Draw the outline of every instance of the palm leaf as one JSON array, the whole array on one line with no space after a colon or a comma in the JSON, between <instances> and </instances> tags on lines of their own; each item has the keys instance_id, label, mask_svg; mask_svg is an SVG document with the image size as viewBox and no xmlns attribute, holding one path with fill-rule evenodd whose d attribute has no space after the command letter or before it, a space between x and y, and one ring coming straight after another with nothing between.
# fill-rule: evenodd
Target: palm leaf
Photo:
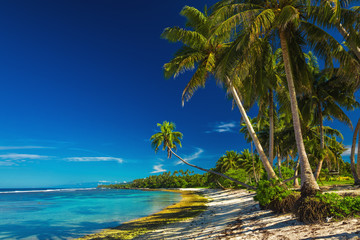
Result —
<instances>
[{"instance_id":1,"label":"palm leaf","mask_svg":"<svg viewBox=\"0 0 360 240\"><path fill-rule=\"evenodd\" d=\"M206 44L207 40L204 36L197 32L184 29L177 27L173 27L169 28L166 28L161 35L162 38L166 39L171 42L177 42L179 41L188 46L192 48L199 49L203 48Z\"/></svg>"}]
</instances>

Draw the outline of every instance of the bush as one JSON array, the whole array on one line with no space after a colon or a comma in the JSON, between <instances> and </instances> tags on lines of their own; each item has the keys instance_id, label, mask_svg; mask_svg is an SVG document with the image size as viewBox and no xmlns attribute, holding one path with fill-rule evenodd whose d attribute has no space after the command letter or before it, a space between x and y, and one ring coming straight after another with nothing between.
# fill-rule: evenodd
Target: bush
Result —
<instances>
[{"instance_id":1,"label":"bush","mask_svg":"<svg viewBox=\"0 0 360 240\"><path fill-rule=\"evenodd\" d=\"M280 180L273 180L269 181L265 180L260 181L256 190L256 194L254 200L258 201L261 208L266 209L270 209L276 212L280 213L291 212L294 205L297 200L300 196L298 193L288 190L286 186L282 184Z\"/></svg>"},{"instance_id":2,"label":"bush","mask_svg":"<svg viewBox=\"0 0 360 240\"><path fill-rule=\"evenodd\" d=\"M281 166L281 171L283 180L284 179L288 179L294 176L294 170L285 166ZM274 170L277 175L279 175L279 171L278 168L275 168Z\"/></svg>"},{"instance_id":3,"label":"bush","mask_svg":"<svg viewBox=\"0 0 360 240\"><path fill-rule=\"evenodd\" d=\"M245 170L243 169L236 169L238 170L233 169L229 169L225 174L226 175L237 180L241 182L248 183L248 176ZM224 180L224 186L231 186L234 188L245 188L240 185L237 184L232 181L223 178Z\"/></svg>"},{"instance_id":4,"label":"bush","mask_svg":"<svg viewBox=\"0 0 360 240\"><path fill-rule=\"evenodd\" d=\"M354 217L359 217L360 213L360 197L352 197L348 196L342 197L337 194L333 193L327 193L323 194L319 193L316 196L303 199L300 199L296 204L295 214L299 219L301 221L308 223L312 223L328 221L331 219L340 220L345 218Z\"/></svg>"}]
</instances>

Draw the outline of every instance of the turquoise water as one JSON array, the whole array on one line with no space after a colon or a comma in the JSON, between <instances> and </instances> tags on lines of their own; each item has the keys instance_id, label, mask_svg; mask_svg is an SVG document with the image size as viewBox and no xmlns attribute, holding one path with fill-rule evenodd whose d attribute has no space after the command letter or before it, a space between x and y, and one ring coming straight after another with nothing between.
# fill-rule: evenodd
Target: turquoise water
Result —
<instances>
[{"instance_id":1,"label":"turquoise water","mask_svg":"<svg viewBox=\"0 0 360 240\"><path fill-rule=\"evenodd\" d=\"M0 191L0 239L37 239L41 240L58 239L70 239L82 236L91 233L96 232L104 228L114 227L124 222L141 217L146 216L159 211L165 207L179 201L181 197L178 193L151 191L129 190L112 190L90 189L76 190L46 190L16 191Z\"/></svg>"}]
</instances>

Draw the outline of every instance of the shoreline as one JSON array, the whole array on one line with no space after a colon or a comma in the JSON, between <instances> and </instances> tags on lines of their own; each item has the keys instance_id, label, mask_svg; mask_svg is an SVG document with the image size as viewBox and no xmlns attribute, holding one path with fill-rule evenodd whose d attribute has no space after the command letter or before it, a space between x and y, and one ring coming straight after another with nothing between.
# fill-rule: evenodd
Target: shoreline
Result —
<instances>
[{"instance_id":1,"label":"shoreline","mask_svg":"<svg viewBox=\"0 0 360 240\"><path fill-rule=\"evenodd\" d=\"M192 195L202 194L208 201L205 208L196 216L171 222L162 222L155 227L146 231L131 232L135 229L133 228L129 230L127 239L142 240L170 239L175 240L187 240L194 239L198 240L215 239L228 239L245 240L249 239L260 240L266 239L271 240L296 240L301 239L306 240L315 239L319 240L338 239L360 239L360 218L342 220L337 222L330 222L315 224L305 224L299 221L291 214L276 214L269 210L261 210L258 203L253 200L255 193L244 189L240 190L198 189L182 189L174 190L162 189L165 191L174 191L185 193L190 191ZM127 224L138 221L146 225L147 218L152 216L156 216L158 222L164 217L162 211L149 216L131 221ZM107 239L125 239L117 235L103 235L91 234L92 238L79 238L82 239L101 239L107 237ZM176 206L177 204L167 206L164 210Z\"/></svg>"},{"instance_id":2,"label":"shoreline","mask_svg":"<svg viewBox=\"0 0 360 240\"><path fill-rule=\"evenodd\" d=\"M208 208L203 212L194 218L188 220L167 225L163 227L134 238L134 240L163 239L195 239L199 240L212 239L232 239L227 235L229 227L236 223L241 211L244 207L248 207L249 203L255 203L253 199L254 192L242 189L240 190L234 190L226 189L228 190L210 189L199 189L198 192L200 192L209 199Z\"/></svg>"},{"instance_id":3,"label":"shoreline","mask_svg":"<svg viewBox=\"0 0 360 240\"><path fill-rule=\"evenodd\" d=\"M208 200L200 194L194 189L190 190L186 189L138 189L136 190L149 191L163 191L176 192L181 194L181 200L177 203L168 206L160 211L145 217L138 218L124 223L116 227L100 230L100 232L89 234L79 238L75 238L78 240L105 239L132 239L138 236L146 234L146 233L162 227L169 224L193 218L202 212L206 210L206 204Z\"/></svg>"},{"instance_id":4,"label":"shoreline","mask_svg":"<svg viewBox=\"0 0 360 240\"><path fill-rule=\"evenodd\" d=\"M319 239L326 240L345 239L360 240L360 218L348 219L336 222L331 222L315 224L305 224L298 221L291 213L283 214L277 214L269 210L264 210L260 209L259 204L253 200L254 193L247 190L216 190L205 195L214 198L208 204L208 209L190 221L174 223L133 239L140 240L156 239L179 240L188 240L192 239L201 240L211 239L258 240L300 240L298 239L306 240Z\"/></svg>"}]
</instances>

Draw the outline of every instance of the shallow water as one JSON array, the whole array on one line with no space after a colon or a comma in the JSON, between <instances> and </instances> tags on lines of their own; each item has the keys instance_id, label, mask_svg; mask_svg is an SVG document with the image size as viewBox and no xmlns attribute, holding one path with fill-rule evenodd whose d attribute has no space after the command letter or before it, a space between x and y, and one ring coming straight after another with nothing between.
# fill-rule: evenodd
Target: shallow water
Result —
<instances>
[{"instance_id":1,"label":"shallow water","mask_svg":"<svg viewBox=\"0 0 360 240\"><path fill-rule=\"evenodd\" d=\"M0 191L0 239L37 239L41 240L56 239L70 239L82 236L99 230L105 228L114 227L124 222L141 217L146 216L159 211L165 207L179 201L181 197L180 194L169 192L130 190L112 190L90 189L77 190L73 189L63 190L23 190L17 192L6 190Z\"/></svg>"}]
</instances>

